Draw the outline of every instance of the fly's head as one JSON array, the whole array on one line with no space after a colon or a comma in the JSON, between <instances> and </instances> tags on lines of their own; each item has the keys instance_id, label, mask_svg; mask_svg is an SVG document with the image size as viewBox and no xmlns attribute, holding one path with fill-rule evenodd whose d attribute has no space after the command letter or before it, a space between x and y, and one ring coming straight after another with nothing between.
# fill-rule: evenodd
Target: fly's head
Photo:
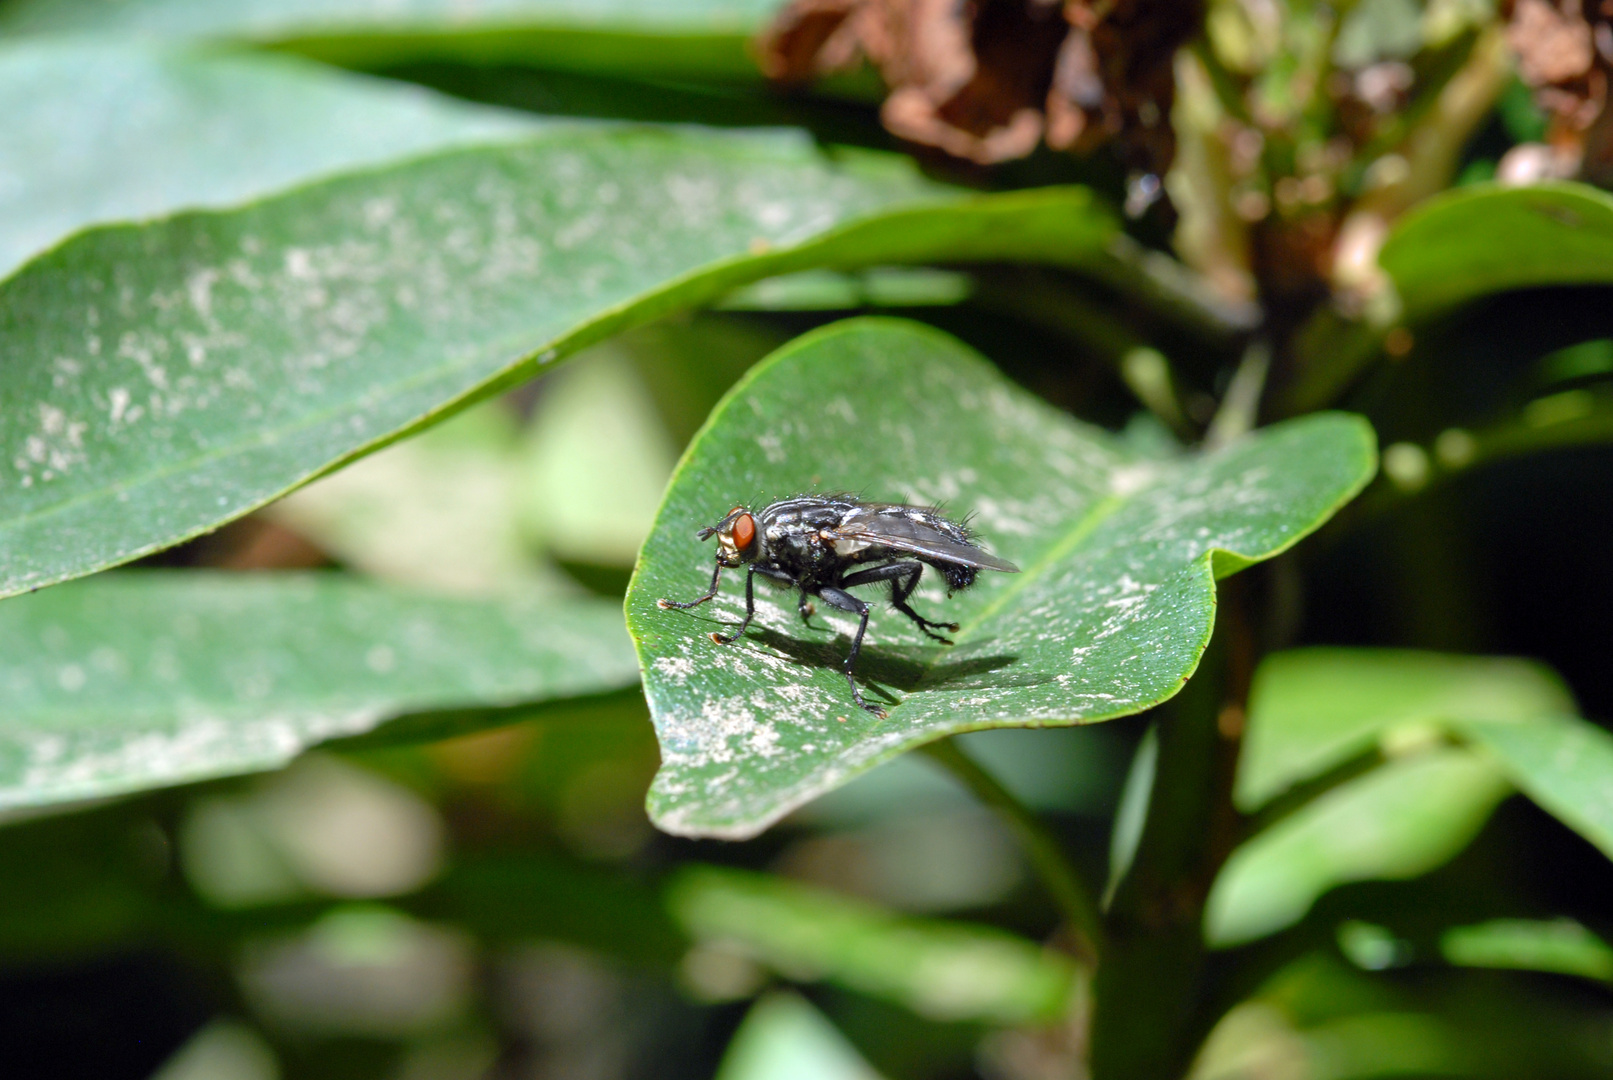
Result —
<instances>
[{"instance_id":1,"label":"fly's head","mask_svg":"<svg viewBox=\"0 0 1613 1080\"><path fill-rule=\"evenodd\" d=\"M748 509L742 506L735 506L718 524L701 529L697 535L702 542L715 535L718 540L717 562L723 566L733 568L756 559L762 546L755 518Z\"/></svg>"}]
</instances>

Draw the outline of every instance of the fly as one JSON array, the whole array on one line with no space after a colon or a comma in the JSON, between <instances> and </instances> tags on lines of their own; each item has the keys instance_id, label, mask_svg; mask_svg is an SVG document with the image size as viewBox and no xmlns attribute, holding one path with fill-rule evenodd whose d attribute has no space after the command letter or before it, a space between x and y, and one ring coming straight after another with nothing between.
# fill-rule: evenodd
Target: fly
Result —
<instances>
[{"instance_id":1,"label":"fly","mask_svg":"<svg viewBox=\"0 0 1613 1080\"><path fill-rule=\"evenodd\" d=\"M755 613L754 582L758 574L776 586L798 589L798 612L806 622L814 612L810 596L861 619L843 668L857 705L881 717L885 710L866 702L853 677L872 607L846 590L888 581L892 606L912 620L929 637L950 645L951 640L936 631L957 632L959 624L928 620L907 603L927 565L944 577L950 594L974 585L979 569L1016 573L1019 568L980 549L970 529L941 515L936 509L891 503L870 503L843 496L799 496L776 501L757 512L736 505L718 524L700 529L696 536L703 541L717 536L716 563L708 591L691 601L658 600L660 608L691 609L716 597L723 568L747 567L745 618L730 632L709 634L717 644L731 644L745 632Z\"/></svg>"}]
</instances>

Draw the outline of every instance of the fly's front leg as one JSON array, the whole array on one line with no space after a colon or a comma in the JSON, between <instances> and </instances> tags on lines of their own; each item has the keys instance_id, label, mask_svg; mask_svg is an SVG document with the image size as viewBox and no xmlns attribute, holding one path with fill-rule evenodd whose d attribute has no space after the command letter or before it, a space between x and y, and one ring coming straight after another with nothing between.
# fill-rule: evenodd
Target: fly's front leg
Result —
<instances>
[{"instance_id":1,"label":"fly's front leg","mask_svg":"<svg viewBox=\"0 0 1613 1080\"><path fill-rule=\"evenodd\" d=\"M719 561L715 566L709 588L704 594L689 602L681 602L663 598L657 600L657 607L664 609L690 609L712 600L718 592L720 577L724 566Z\"/></svg>"},{"instance_id":2,"label":"fly's front leg","mask_svg":"<svg viewBox=\"0 0 1613 1080\"><path fill-rule=\"evenodd\" d=\"M902 561L854 573L843 579L842 584L848 587L889 580L891 584L891 602L894 607L915 622L926 635L945 644L952 645L952 641L933 630L959 631L959 625L955 623L931 621L921 616L908 605L907 600L918 584L924 568L923 564L916 561Z\"/></svg>"},{"instance_id":3,"label":"fly's front leg","mask_svg":"<svg viewBox=\"0 0 1613 1080\"><path fill-rule=\"evenodd\" d=\"M860 616L859 625L843 667L855 701L862 708L882 718L887 714L882 707L870 704L865 701L853 677L856 663L865 634L871 606L839 588L824 587L819 590L819 595L829 604L841 610Z\"/></svg>"},{"instance_id":4,"label":"fly's front leg","mask_svg":"<svg viewBox=\"0 0 1613 1080\"><path fill-rule=\"evenodd\" d=\"M815 613L815 607L810 601L808 592L803 587L799 593L798 604L798 613L803 622L810 626L810 619Z\"/></svg>"},{"instance_id":5,"label":"fly's front leg","mask_svg":"<svg viewBox=\"0 0 1613 1080\"><path fill-rule=\"evenodd\" d=\"M709 635L713 642L724 645L733 643L743 634L752 620L755 612L754 589L755 567L748 567L747 571L745 591L746 609L744 617L740 624L730 633L724 634L714 632Z\"/></svg>"}]
</instances>

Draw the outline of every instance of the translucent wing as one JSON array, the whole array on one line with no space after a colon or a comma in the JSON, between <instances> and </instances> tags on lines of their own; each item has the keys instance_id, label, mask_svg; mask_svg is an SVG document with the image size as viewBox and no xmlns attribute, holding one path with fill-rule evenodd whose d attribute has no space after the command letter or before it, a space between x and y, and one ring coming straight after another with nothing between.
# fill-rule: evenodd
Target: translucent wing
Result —
<instances>
[{"instance_id":1,"label":"translucent wing","mask_svg":"<svg viewBox=\"0 0 1613 1080\"><path fill-rule=\"evenodd\" d=\"M951 535L926 517L932 516L920 509L891 504L870 504L850 512L835 529L828 530L835 538L850 541L871 543L955 563L1009 573L1020 572L1018 567L975 546L959 536Z\"/></svg>"}]
</instances>

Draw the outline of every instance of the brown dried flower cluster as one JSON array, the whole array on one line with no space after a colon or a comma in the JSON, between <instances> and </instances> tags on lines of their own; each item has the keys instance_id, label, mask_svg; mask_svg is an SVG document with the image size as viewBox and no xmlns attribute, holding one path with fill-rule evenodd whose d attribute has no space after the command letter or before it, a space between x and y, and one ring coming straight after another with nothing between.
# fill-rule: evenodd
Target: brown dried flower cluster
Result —
<instances>
[{"instance_id":1,"label":"brown dried flower cluster","mask_svg":"<svg viewBox=\"0 0 1613 1080\"><path fill-rule=\"evenodd\" d=\"M1576 174L1602 186L1613 185L1613 111L1608 108L1609 83L1613 73L1613 0L1513 0L1506 4L1509 43L1517 57L1519 77L1535 91L1536 100L1551 118L1546 140L1557 166L1546 170L1563 176Z\"/></svg>"},{"instance_id":2,"label":"brown dried flower cluster","mask_svg":"<svg viewBox=\"0 0 1613 1080\"><path fill-rule=\"evenodd\" d=\"M895 135L982 164L1027 156L1044 140L1053 148L1086 151L1113 138L1128 168L1159 175L1168 167L1175 148L1169 117L1174 94L1173 55L1203 22L1203 0L902 0L792 0L759 42L762 70L780 82L798 82L869 61L891 89L882 109L882 121Z\"/></svg>"}]
</instances>

